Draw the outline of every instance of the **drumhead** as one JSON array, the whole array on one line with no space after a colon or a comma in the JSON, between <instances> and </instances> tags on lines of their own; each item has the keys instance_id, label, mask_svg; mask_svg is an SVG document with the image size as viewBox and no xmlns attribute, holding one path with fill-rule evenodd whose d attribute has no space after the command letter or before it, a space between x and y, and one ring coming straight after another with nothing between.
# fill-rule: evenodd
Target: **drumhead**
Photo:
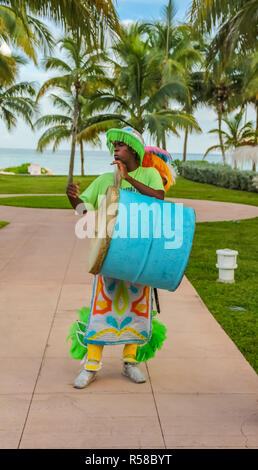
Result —
<instances>
[{"instance_id":1,"label":"drumhead","mask_svg":"<svg viewBox=\"0 0 258 470\"><path fill-rule=\"evenodd\" d=\"M88 259L88 272L95 275L100 272L108 251L114 230L116 223L118 210L119 196L119 189L114 186L109 186L101 203L97 212L95 230L95 238L90 239Z\"/></svg>"}]
</instances>

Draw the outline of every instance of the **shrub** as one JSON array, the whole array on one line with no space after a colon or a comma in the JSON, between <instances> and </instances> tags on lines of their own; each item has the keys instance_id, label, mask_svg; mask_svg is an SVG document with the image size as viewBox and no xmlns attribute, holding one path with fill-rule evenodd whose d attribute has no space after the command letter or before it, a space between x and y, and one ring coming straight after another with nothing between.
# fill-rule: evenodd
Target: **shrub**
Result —
<instances>
[{"instance_id":1,"label":"shrub","mask_svg":"<svg viewBox=\"0 0 258 470\"><path fill-rule=\"evenodd\" d=\"M5 168L4 171L9 172L11 172L17 174L30 174L28 170L28 167L32 164L30 163L25 163L19 166L13 167L11 167ZM42 167L41 170L41 174L45 174L47 173L47 169L46 169Z\"/></svg>"},{"instance_id":2,"label":"shrub","mask_svg":"<svg viewBox=\"0 0 258 470\"><path fill-rule=\"evenodd\" d=\"M180 173L184 178L194 181L215 185L221 187L232 189L254 192L258 192L257 186L255 183L255 177L257 177L257 173L253 171L238 170L232 169L230 165L215 164L202 161L190 161L188 162L182 162Z\"/></svg>"},{"instance_id":3,"label":"shrub","mask_svg":"<svg viewBox=\"0 0 258 470\"><path fill-rule=\"evenodd\" d=\"M5 168L4 171L8 172L12 172L18 174L29 174L28 168L30 165L30 163L25 163L21 165L20 166L12 167Z\"/></svg>"},{"instance_id":4,"label":"shrub","mask_svg":"<svg viewBox=\"0 0 258 470\"><path fill-rule=\"evenodd\" d=\"M181 171L182 161L178 159L176 159L171 162L171 163L175 170L177 174L181 174Z\"/></svg>"}]
</instances>

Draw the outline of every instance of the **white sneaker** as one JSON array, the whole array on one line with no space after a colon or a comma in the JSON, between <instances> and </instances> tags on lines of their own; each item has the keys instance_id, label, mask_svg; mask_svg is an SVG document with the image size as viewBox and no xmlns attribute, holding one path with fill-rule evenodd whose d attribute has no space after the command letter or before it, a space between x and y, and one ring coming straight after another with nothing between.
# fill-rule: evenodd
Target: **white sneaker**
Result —
<instances>
[{"instance_id":1,"label":"white sneaker","mask_svg":"<svg viewBox=\"0 0 258 470\"><path fill-rule=\"evenodd\" d=\"M96 379L96 376L97 372L93 371L89 371L84 368L77 377L74 382L74 388L78 388L79 389L87 387L90 383Z\"/></svg>"},{"instance_id":2,"label":"white sneaker","mask_svg":"<svg viewBox=\"0 0 258 470\"><path fill-rule=\"evenodd\" d=\"M134 363L124 362L123 366L122 375L129 377L133 382L138 383L142 383L146 382L146 379L144 375L140 370L137 363Z\"/></svg>"}]
</instances>

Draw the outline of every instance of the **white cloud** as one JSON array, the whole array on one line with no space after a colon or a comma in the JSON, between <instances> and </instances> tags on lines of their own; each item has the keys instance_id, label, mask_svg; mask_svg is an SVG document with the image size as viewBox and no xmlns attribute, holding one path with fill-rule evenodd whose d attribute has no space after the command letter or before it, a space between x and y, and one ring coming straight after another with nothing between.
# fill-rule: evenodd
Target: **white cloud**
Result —
<instances>
[{"instance_id":1,"label":"white cloud","mask_svg":"<svg viewBox=\"0 0 258 470\"><path fill-rule=\"evenodd\" d=\"M9 56L9 58L11 54L11 50L7 43L3 42L2 42L0 46L0 52L2 55Z\"/></svg>"},{"instance_id":2,"label":"white cloud","mask_svg":"<svg viewBox=\"0 0 258 470\"><path fill-rule=\"evenodd\" d=\"M123 20L122 19L121 24L125 26L131 26L134 22L135 24L135 20L127 19Z\"/></svg>"}]
</instances>

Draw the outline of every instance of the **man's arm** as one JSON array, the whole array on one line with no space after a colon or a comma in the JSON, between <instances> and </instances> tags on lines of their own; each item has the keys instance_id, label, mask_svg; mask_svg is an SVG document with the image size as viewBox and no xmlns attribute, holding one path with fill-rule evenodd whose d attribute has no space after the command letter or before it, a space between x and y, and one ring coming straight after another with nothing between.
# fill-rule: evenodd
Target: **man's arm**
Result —
<instances>
[{"instance_id":1,"label":"man's arm","mask_svg":"<svg viewBox=\"0 0 258 470\"><path fill-rule=\"evenodd\" d=\"M83 202L79 197L79 191L78 186L79 186L81 182L78 182L74 184L68 184L67 188L66 189L66 193L71 204L74 209L76 210L77 206L80 204L84 204ZM82 212L84 215L87 211L85 205L84 206L84 208Z\"/></svg>"},{"instance_id":2,"label":"man's arm","mask_svg":"<svg viewBox=\"0 0 258 470\"><path fill-rule=\"evenodd\" d=\"M124 179L127 181L133 186L142 194L152 197L156 197L155 198L164 200L164 198L165 192L162 190L156 190L136 180L130 176L129 175Z\"/></svg>"},{"instance_id":3,"label":"man's arm","mask_svg":"<svg viewBox=\"0 0 258 470\"><path fill-rule=\"evenodd\" d=\"M117 164L118 166L121 177L127 181L133 186L142 194L159 199L164 200L165 192L162 190L156 190L140 182L133 178L129 175L125 164L120 161L115 161L110 164Z\"/></svg>"}]
</instances>

